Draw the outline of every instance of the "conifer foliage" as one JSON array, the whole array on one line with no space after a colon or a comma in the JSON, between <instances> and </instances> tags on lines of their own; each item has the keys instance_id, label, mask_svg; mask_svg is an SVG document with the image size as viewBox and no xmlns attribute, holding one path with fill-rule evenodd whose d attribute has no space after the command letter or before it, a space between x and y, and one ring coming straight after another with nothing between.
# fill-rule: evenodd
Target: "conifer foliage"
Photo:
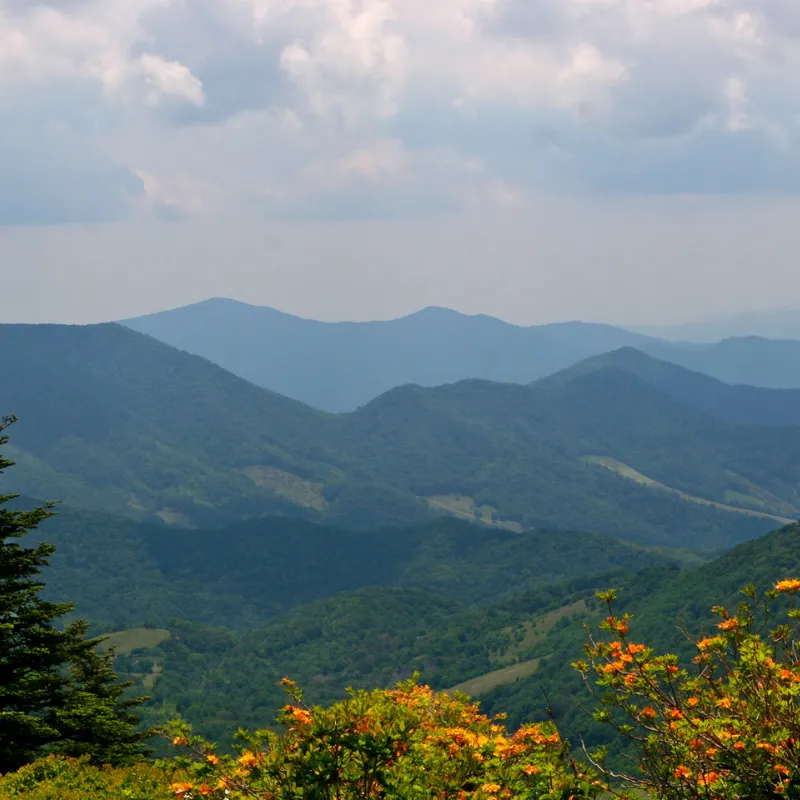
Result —
<instances>
[{"instance_id":1,"label":"conifer foliage","mask_svg":"<svg viewBox=\"0 0 800 800\"><path fill-rule=\"evenodd\" d=\"M19 541L54 513L52 502L26 511L10 507L17 495L0 495L0 774L13 770L46 752L55 750L66 755L87 755L99 762L120 763L140 757L145 734L135 731L138 720L132 710L143 698L127 700L122 697L127 685L117 683L110 655L97 652L101 640L87 637L87 624L80 620L58 625L74 608L73 604L49 602L40 597L44 584L39 577L56 548L44 542L28 548ZM7 428L16 421L13 416L0 418L0 448L8 442ZM0 474L14 464L0 454Z\"/></svg>"}]
</instances>

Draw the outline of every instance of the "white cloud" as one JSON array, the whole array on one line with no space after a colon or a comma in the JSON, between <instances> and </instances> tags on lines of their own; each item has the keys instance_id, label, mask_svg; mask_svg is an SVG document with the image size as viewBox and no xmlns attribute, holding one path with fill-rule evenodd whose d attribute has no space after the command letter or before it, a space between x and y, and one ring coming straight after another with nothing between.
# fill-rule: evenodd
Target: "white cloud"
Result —
<instances>
[{"instance_id":1,"label":"white cloud","mask_svg":"<svg viewBox=\"0 0 800 800\"><path fill-rule=\"evenodd\" d=\"M146 200L138 209L174 208L193 215L231 213L280 214L331 207L356 215L367 205L397 209L427 193L447 205L471 204L476 196L517 203L530 191L571 190L705 191L798 190L800 173L796 159L800 113L800 6L793 0L339 0L0 0L0 150L11 163L67 163L71 186L84 197L120 192L117 175L142 176ZM67 154L58 142L68 139L74 149ZM85 202L86 215L104 204ZM34 184L48 187L42 171ZM380 193L398 193L396 202Z\"/></svg>"},{"instance_id":2,"label":"white cloud","mask_svg":"<svg viewBox=\"0 0 800 800\"><path fill-rule=\"evenodd\" d=\"M201 81L193 75L186 66L176 61L167 61L159 56L148 53L143 53L140 58L140 62L148 89L147 102L151 105L157 105L165 99L175 99L182 100L197 106L201 106L206 102Z\"/></svg>"},{"instance_id":3,"label":"white cloud","mask_svg":"<svg viewBox=\"0 0 800 800\"><path fill-rule=\"evenodd\" d=\"M321 117L337 115L350 124L356 123L365 116L392 117L397 111L399 95L405 80L408 54L404 37L391 27L396 20L393 5L386 0L347 1L326 3L326 25L306 39L294 40L283 49L280 56L280 68L303 92L310 112Z\"/></svg>"}]
</instances>

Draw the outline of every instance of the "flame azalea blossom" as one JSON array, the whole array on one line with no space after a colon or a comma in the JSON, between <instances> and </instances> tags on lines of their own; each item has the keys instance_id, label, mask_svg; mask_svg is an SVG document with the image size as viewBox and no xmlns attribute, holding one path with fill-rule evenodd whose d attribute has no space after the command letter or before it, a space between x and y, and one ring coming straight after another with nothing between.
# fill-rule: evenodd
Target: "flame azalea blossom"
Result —
<instances>
[{"instance_id":1,"label":"flame azalea blossom","mask_svg":"<svg viewBox=\"0 0 800 800\"><path fill-rule=\"evenodd\" d=\"M237 758L220 752L215 762L209 758L210 745L190 737L189 748L198 751L196 760L188 756L184 766L198 777L193 789L189 786L189 798L273 800L306 797L325 797L343 800L378 800L392 797L413 800L490 800L551 796L596 799L608 789L598 773L578 763L552 723L527 724L511 732L495 718L487 717L466 696L435 692L429 687L409 681L392 690L350 691L348 698L328 708L285 705L279 718L287 728L281 733L264 730L254 734L242 734L245 742ZM290 681L286 692L299 703L303 691Z\"/></svg>"},{"instance_id":2,"label":"flame azalea blossom","mask_svg":"<svg viewBox=\"0 0 800 800\"><path fill-rule=\"evenodd\" d=\"M674 771L674 777L681 779L687 778L691 777L691 771L687 768L683 766L678 766Z\"/></svg>"},{"instance_id":3,"label":"flame azalea blossom","mask_svg":"<svg viewBox=\"0 0 800 800\"><path fill-rule=\"evenodd\" d=\"M777 581L761 599L753 586L742 589L746 599L733 614L720 605L712 609L718 617L716 636L705 636L696 641L697 651L688 669L675 654L658 655L645 646L634 667L621 674L617 668L623 653L630 652L625 636L617 630L613 592L597 595L607 605L608 615L600 627L611 634L611 641L595 641L590 635L580 673L600 704L595 718L614 727L640 753L639 771L623 777L623 784L633 790L632 796L647 796L683 800L736 800L783 795L800 798L794 781L800 782L800 610L794 607L794 594L800 592L800 580L794 578ZM770 603L780 594L788 595L787 621L779 621L769 630L773 612ZM611 779L614 769L602 767L600 773Z\"/></svg>"}]
</instances>

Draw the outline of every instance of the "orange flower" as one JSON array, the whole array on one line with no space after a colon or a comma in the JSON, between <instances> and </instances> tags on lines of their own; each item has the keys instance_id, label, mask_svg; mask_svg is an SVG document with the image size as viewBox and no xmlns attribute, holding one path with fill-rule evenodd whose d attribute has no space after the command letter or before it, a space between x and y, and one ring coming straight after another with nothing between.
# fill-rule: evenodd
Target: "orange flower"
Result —
<instances>
[{"instance_id":1,"label":"orange flower","mask_svg":"<svg viewBox=\"0 0 800 800\"><path fill-rule=\"evenodd\" d=\"M624 636L629 632L629 627L627 621L623 620L618 620L612 616L606 617L606 622L612 630L615 630L619 635Z\"/></svg>"},{"instance_id":2,"label":"orange flower","mask_svg":"<svg viewBox=\"0 0 800 800\"><path fill-rule=\"evenodd\" d=\"M630 686L634 685L637 681L637 677L632 674L625 674L624 681L626 685Z\"/></svg>"},{"instance_id":3,"label":"orange flower","mask_svg":"<svg viewBox=\"0 0 800 800\"><path fill-rule=\"evenodd\" d=\"M639 715L647 719L652 719L656 716L657 712L652 708L648 706L641 709L641 710Z\"/></svg>"},{"instance_id":4,"label":"orange flower","mask_svg":"<svg viewBox=\"0 0 800 800\"><path fill-rule=\"evenodd\" d=\"M181 736L177 736L172 739L172 744L177 747L182 747L188 745L188 738Z\"/></svg>"},{"instance_id":5,"label":"orange flower","mask_svg":"<svg viewBox=\"0 0 800 800\"><path fill-rule=\"evenodd\" d=\"M501 786L495 783L487 783L482 786L482 790L488 794L495 794L501 790Z\"/></svg>"},{"instance_id":6,"label":"orange flower","mask_svg":"<svg viewBox=\"0 0 800 800\"><path fill-rule=\"evenodd\" d=\"M800 591L800 579L786 579L780 581L775 584L775 590L779 592L787 592L792 593Z\"/></svg>"},{"instance_id":7,"label":"orange flower","mask_svg":"<svg viewBox=\"0 0 800 800\"><path fill-rule=\"evenodd\" d=\"M191 792L193 788L192 784L188 783L174 783L170 785L170 789L174 792L175 795L183 795Z\"/></svg>"},{"instance_id":8,"label":"orange flower","mask_svg":"<svg viewBox=\"0 0 800 800\"><path fill-rule=\"evenodd\" d=\"M669 675L674 675L678 674L679 670L678 666L672 665L668 665L670 666L667 666L666 670Z\"/></svg>"},{"instance_id":9,"label":"orange flower","mask_svg":"<svg viewBox=\"0 0 800 800\"><path fill-rule=\"evenodd\" d=\"M246 751L238 758L238 763L242 766L249 769L256 767L259 763L259 759L257 755L250 751Z\"/></svg>"},{"instance_id":10,"label":"orange flower","mask_svg":"<svg viewBox=\"0 0 800 800\"><path fill-rule=\"evenodd\" d=\"M732 617L732 618L725 620L717 625L718 628L723 631L728 631L738 629L740 623L738 617Z\"/></svg>"},{"instance_id":11,"label":"orange flower","mask_svg":"<svg viewBox=\"0 0 800 800\"><path fill-rule=\"evenodd\" d=\"M702 786L708 786L713 783L720 779L720 774L714 771L709 771L708 773L704 773L698 776L698 783Z\"/></svg>"},{"instance_id":12,"label":"orange flower","mask_svg":"<svg viewBox=\"0 0 800 800\"><path fill-rule=\"evenodd\" d=\"M666 712L668 716L674 719L682 719L683 715L680 710L675 708L676 709L670 709Z\"/></svg>"},{"instance_id":13,"label":"orange flower","mask_svg":"<svg viewBox=\"0 0 800 800\"><path fill-rule=\"evenodd\" d=\"M687 767L683 766L678 766L674 771L674 777L680 779L686 779L691 777L691 771Z\"/></svg>"},{"instance_id":14,"label":"orange flower","mask_svg":"<svg viewBox=\"0 0 800 800\"><path fill-rule=\"evenodd\" d=\"M219 759L215 754L211 753L206 756L206 759L209 764L214 765L218 765L219 763Z\"/></svg>"},{"instance_id":15,"label":"orange flower","mask_svg":"<svg viewBox=\"0 0 800 800\"><path fill-rule=\"evenodd\" d=\"M722 697L717 701L716 705L721 708L728 709L732 708L732 702L730 698L726 697Z\"/></svg>"},{"instance_id":16,"label":"orange flower","mask_svg":"<svg viewBox=\"0 0 800 800\"><path fill-rule=\"evenodd\" d=\"M204 783L197 789L198 793L202 796L206 796L210 794L215 791L212 787Z\"/></svg>"},{"instance_id":17,"label":"orange flower","mask_svg":"<svg viewBox=\"0 0 800 800\"><path fill-rule=\"evenodd\" d=\"M778 764L773 767L773 770L785 776L789 776L791 774L791 770L783 764Z\"/></svg>"},{"instance_id":18,"label":"orange flower","mask_svg":"<svg viewBox=\"0 0 800 800\"><path fill-rule=\"evenodd\" d=\"M311 713L303 709L290 705L286 705L284 708L285 713L289 714L296 721L300 724L309 724L312 720Z\"/></svg>"},{"instance_id":19,"label":"orange flower","mask_svg":"<svg viewBox=\"0 0 800 800\"><path fill-rule=\"evenodd\" d=\"M744 742L740 741L736 741L733 745L734 750L742 750L746 748L746 746Z\"/></svg>"},{"instance_id":20,"label":"orange flower","mask_svg":"<svg viewBox=\"0 0 800 800\"><path fill-rule=\"evenodd\" d=\"M717 637L707 637L700 640L697 644L697 648L702 651L707 649L716 644L721 640Z\"/></svg>"},{"instance_id":21,"label":"orange flower","mask_svg":"<svg viewBox=\"0 0 800 800\"><path fill-rule=\"evenodd\" d=\"M537 774L541 771L538 767L529 764L522 770L528 775L532 775Z\"/></svg>"},{"instance_id":22,"label":"orange flower","mask_svg":"<svg viewBox=\"0 0 800 800\"><path fill-rule=\"evenodd\" d=\"M699 701L700 700L696 697L690 697L687 699L687 703L690 707L694 707L698 705Z\"/></svg>"}]
</instances>

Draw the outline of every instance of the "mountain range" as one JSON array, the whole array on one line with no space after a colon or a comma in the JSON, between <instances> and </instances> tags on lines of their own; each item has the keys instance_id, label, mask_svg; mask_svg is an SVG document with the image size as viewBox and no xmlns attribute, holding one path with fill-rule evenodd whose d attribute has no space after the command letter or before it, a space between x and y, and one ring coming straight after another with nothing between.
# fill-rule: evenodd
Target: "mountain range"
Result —
<instances>
[{"instance_id":1,"label":"mountain range","mask_svg":"<svg viewBox=\"0 0 800 800\"><path fill-rule=\"evenodd\" d=\"M235 727L268 725L281 698L278 679L289 674L308 686L310 700L329 702L349 686L387 685L419 669L433 686L477 694L487 712L507 712L512 724L544 715L547 701L567 734L580 728L575 702L583 689L568 665L579 655L586 623L593 627L602 611L594 597L596 589L619 586L623 608L634 611L637 634L660 647L681 648L674 621L703 626L710 604L735 601L738 586L754 581L762 588L799 571L800 389L733 384L711 376L732 369L762 369L771 352L789 375L792 342L733 340L709 347L672 345L606 328L591 330L604 341L591 352L588 328L556 325L561 344L540 345L550 357L571 347L570 363L500 381L472 375L395 385L346 413L324 411L247 380L218 364L120 324L86 326L0 325L0 412L20 415L4 453L18 463L0 477L0 493L22 492L21 508L45 497L68 501L34 536L57 544L45 585L48 598L75 601L96 630L110 632L120 672L153 698L144 713L147 724L181 713L211 737L226 737ZM455 316L457 325L496 325L498 349L509 332L499 321ZM680 353L696 370L653 355L659 348ZM453 335L451 357L464 359L465 349ZM390 359L383 377L394 382L400 373ZM293 351L308 359L310 339ZM603 743L602 735L592 729L586 742ZM534 341L543 331L522 329Z\"/></svg>"},{"instance_id":2,"label":"mountain range","mask_svg":"<svg viewBox=\"0 0 800 800\"><path fill-rule=\"evenodd\" d=\"M194 305L123 321L126 326L185 351L205 358L251 382L325 411L350 412L394 387L409 384L431 387L473 378L498 382L527 384L593 356L627 346L728 382L773 388L800 388L800 341L777 341L751 336L705 345L669 342L608 325L572 322L535 326L516 326L486 315L466 315L448 309L432 307L399 319L373 322L321 322L217 297Z\"/></svg>"},{"instance_id":3,"label":"mountain range","mask_svg":"<svg viewBox=\"0 0 800 800\"><path fill-rule=\"evenodd\" d=\"M636 366L626 350L529 386L472 380L431 388L410 385L395 388L350 414L327 414L247 382L213 364L116 324L89 326L0 326L0 349L4 354L1 408L22 415L13 437L14 488L34 497L60 497L74 505L146 520L205 527L266 514L290 515L362 530L397 524L415 524L445 513L517 530L534 527L592 530L651 545L719 548L754 536L800 515L800 431L791 412L794 393L752 389L747 405L731 398L742 391L672 367L672 375L643 355ZM715 386L717 401L703 400L685 387L702 380ZM785 410L783 427L760 424L776 405ZM719 415L713 404L738 410Z\"/></svg>"}]
</instances>

